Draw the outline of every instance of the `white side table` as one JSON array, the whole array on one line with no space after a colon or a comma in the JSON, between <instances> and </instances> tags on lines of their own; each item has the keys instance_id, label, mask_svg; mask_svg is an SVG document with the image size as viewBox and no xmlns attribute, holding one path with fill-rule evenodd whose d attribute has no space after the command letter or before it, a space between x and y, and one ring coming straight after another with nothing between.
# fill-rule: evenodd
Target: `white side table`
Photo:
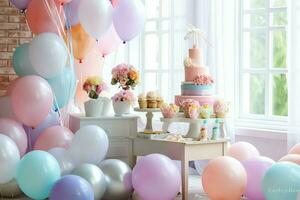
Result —
<instances>
[{"instance_id":1,"label":"white side table","mask_svg":"<svg viewBox=\"0 0 300 200\"><path fill-rule=\"evenodd\" d=\"M71 114L69 124L71 131L75 132L82 127L88 125L97 125L105 130L109 139L109 148L107 158L111 158L123 160L131 166L133 162L132 159L132 140L128 137L137 137L137 124L138 116L132 115L128 115L120 117L113 116L103 117L86 117L82 114Z\"/></svg>"}]
</instances>

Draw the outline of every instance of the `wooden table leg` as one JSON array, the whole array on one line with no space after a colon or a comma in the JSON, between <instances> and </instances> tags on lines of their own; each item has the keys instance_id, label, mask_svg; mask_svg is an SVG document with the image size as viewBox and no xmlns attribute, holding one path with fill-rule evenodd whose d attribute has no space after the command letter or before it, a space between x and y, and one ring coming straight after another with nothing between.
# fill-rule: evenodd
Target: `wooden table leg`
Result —
<instances>
[{"instance_id":1,"label":"wooden table leg","mask_svg":"<svg viewBox=\"0 0 300 200\"><path fill-rule=\"evenodd\" d=\"M188 200L188 182L189 168L189 164L188 160L184 159L185 160L181 160L181 165L182 181L182 200Z\"/></svg>"},{"instance_id":2,"label":"wooden table leg","mask_svg":"<svg viewBox=\"0 0 300 200\"><path fill-rule=\"evenodd\" d=\"M137 160L137 156L135 155L133 155L131 163L131 168L133 169L136 164Z\"/></svg>"}]
</instances>

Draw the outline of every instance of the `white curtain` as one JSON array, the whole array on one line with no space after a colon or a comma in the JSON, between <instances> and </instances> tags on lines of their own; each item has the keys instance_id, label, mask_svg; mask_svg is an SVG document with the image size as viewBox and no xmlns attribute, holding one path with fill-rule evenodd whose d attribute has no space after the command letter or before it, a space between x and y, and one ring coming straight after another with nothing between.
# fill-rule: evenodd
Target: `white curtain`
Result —
<instances>
[{"instance_id":1,"label":"white curtain","mask_svg":"<svg viewBox=\"0 0 300 200\"><path fill-rule=\"evenodd\" d=\"M233 142L234 140L234 110L235 100L234 96L235 92L235 86L234 82L235 78L235 68L237 64L236 59L238 56L237 52L238 46L238 18L237 14L238 4L237 5L238 0L193 0L194 15L189 17L191 23L200 28L205 34L208 40L211 44L211 46L203 42L201 44L203 51L205 63L210 69L210 73L215 77L216 82L216 86L215 90L217 95L223 98L231 103L230 112L230 117L227 121L227 132Z\"/></svg>"},{"instance_id":2,"label":"white curtain","mask_svg":"<svg viewBox=\"0 0 300 200\"><path fill-rule=\"evenodd\" d=\"M288 7L289 19L288 17L289 22L288 35L288 60L289 74L288 78L289 84L289 116L288 137L288 148L289 148L300 141L300 82L300 60L299 56L300 48L300 0L290 0Z\"/></svg>"}]
</instances>

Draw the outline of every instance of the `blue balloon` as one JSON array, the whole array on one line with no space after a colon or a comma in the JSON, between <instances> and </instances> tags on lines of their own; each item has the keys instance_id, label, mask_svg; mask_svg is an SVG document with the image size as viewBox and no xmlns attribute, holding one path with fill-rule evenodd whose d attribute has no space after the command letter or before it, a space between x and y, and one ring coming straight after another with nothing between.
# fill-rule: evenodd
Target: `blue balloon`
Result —
<instances>
[{"instance_id":1,"label":"blue balloon","mask_svg":"<svg viewBox=\"0 0 300 200\"><path fill-rule=\"evenodd\" d=\"M41 151L33 151L26 154L22 159L19 164L17 168L16 179L19 186L24 193L28 196L33 199L44 199L48 197L52 188L57 180L59 180L60 176L60 167L57 161L52 155L47 152Z\"/></svg>"},{"instance_id":2,"label":"blue balloon","mask_svg":"<svg viewBox=\"0 0 300 200\"><path fill-rule=\"evenodd\" d=\"M28 51L29 49L29 43L25 43L16 48L16 49L13 55L13 67L15 71L18 76L37 75L37 73L33 67L29 59Z\"/></svg>"},{"instance_id":3,"label":"blue balloon","mask_svg":"<svg viewBox=\"0 0 300 200\"><path fill-rule=\"evenodd\" d=\"M298 191L300 191L300 167L296 164L287 162L283 162L281 163L277 163L270 167L266 173L263 179L263 185L262 183L263 191L264 195L267 200L296 200Z\"/></svg>"},{"instance_id":4,"label":"blue balloon","mask_svg":"<svg viewBox=\"0 0 300 200\"><path fill-rule=\"evenodd\" d=\"M60 108L62 108L69 103L70 100L74 98L76 86L76 80L74 71L69 68L70 67L65 67L64 71L61 74L54 78L50 79L48 79L48 83L49 83L55 96L56 102L57 100L57 105L55 103L54 105L55 109L57 106Z\"/></svg>"},{"instance_id":5,"label":"blue balloon","mask_svg":"<svg viewBox=\"0 0 300 200\"><path fill-rule=\"evenodd\" d=\"M93 190L90 184L84 179L78 176L72 175L66 175L68 176L64 176L58 181L56 183L51 191L50 198L48 199L53 200L94 200L94 195Z\"/></svg>"}]
</instances>

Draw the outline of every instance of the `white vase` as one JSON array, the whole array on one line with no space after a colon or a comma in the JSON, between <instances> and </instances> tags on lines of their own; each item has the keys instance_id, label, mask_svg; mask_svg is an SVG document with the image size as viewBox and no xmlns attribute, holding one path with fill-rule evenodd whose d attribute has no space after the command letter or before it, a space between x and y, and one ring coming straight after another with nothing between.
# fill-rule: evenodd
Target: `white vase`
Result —
<instances>
[{"instance_id":1,"label":"white vase","mask_svg":"<svg viewBox=\"0 0 300 200\"><path fill-rule=\"evenodd\" d=\"M98 99L98 101L102 101L103 106L102 107L101 116L108 116L111 108L111 99L107 97L98 97L97 101Z\"/></svg>"},{"instance_id":2,"label":"white vase","mask_svg":"<svg viewBox=\"0 0 300 200\"><path fill-rule=\"evenodd\" d=\"M101 117L102 115L103 108L104 104L102 100L100 99L91 99L87 101L84 104L86 117Z\"/></svg>"},{"instance_id":3,"label":"white vase","mask_svg":"<svg viewBox=\"0 0 300 200\"><path fill-rule=\"evenodd\" d=\"M114 111L116 115L121 116L125 114L129 114L130 113L131 103L128 101L113 101L113 105Z\"/></svg>"}]
</instances>

